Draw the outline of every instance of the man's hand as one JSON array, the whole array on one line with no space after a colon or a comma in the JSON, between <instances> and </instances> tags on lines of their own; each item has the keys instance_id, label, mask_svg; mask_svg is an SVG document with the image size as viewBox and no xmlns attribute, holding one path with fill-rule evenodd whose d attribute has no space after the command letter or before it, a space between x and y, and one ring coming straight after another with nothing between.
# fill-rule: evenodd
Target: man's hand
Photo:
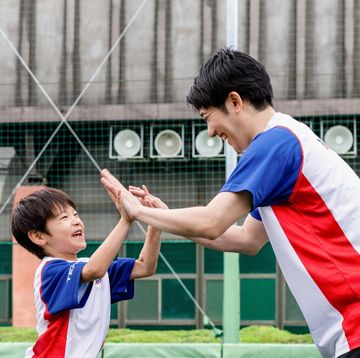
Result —
<instances>
[{"instance_id":1,"label":"man's hand","mask_svg":"<svg viewBox=\"0 0 360 358\"><path fill-rule=\"evenodd\" d=\"M151 194L146 186L147 185L142 185L142 188L134 186L129 186L129 189L130 193L139 198L142 204L149 207L158 208L168 209L167 205L157 197Z\"/></svg>"},{"instance_id":2,"label":"man's hand","mask_svg":"<svg viewBox=\"0 0 360 358\"><path fill-rule=\"evenodd\" d=\"M101 182L123 217L128 221L132 221L136 219L136 215L137 209L141 207L141 204L138 198L134 196L122 185L120 181L115 178L106 168L101 171Z\"/></svg>"}]
</instances>

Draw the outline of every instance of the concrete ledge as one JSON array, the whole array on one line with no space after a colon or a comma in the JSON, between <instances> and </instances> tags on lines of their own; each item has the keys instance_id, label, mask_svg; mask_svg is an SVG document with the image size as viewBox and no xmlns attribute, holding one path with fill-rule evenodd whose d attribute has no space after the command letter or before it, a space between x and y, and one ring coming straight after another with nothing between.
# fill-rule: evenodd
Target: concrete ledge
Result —
<instances>
[{"instance_id":1,"label":"concrete ledge","mask_svg":"<svg viewBox=\"0 0 360 358\"><path fill-rule=\"evenodd\" d=\"M103 356L99 354L99 358L140 358L144 357L161 358L182 358L186 357L201 358L221 358L221 344L171 344L143 343L139 344L117 343L109 343L105 345ZM224 344L223 349L223 358L231 358L235 357L240 358L322 358L314 345L306 344ZM13 358L23 357L27 348L32 344L30 343L0 343L0 357Z\"/></svg>"},{"instance_id":2,"label":"concrete ledge","mask_svg":"<svg viewBox=\"0 0 360 358\"><path fill-rule=\"evenodd\" d=\"M231 358L235 357L244 358L322 358L315 345L309 344L225 344L223 358Z\"/></svg>"}]
</instances>

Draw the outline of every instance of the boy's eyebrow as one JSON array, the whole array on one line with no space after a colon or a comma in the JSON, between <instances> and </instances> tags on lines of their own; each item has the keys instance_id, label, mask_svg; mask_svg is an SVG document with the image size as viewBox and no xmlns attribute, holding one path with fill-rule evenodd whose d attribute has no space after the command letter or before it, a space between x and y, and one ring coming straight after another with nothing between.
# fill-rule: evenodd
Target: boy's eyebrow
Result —
<instances>
[{"instance_id":1,"label":"boy's eyebrow","mask_svg":"<svg viewBox=\"0 0 360 358\"><path fill-rule=\"evenodd\" d=\"M64 207L60 206L56 206L56 207L53 213L55 218L56 217L57 217L61 215L66 212L66 209Z\"/></svg>"},{"instance_id":2,"label":"boy's eyebrow","mask_svg":"<svg viewBox=\"0 0 360 358\"><path fill-rule=\"evenodd\" d=\"M202 110L200 110L199 113L200 116L204 118L205 114L206 113Z\"/></svg>"},{"instance_id":3,"label":"boy's eyebrow","mask_svg":"<svg viewBox=\"0 0 360 358\"><path fill-rule=\"evenodd\" d=\"M60 212L56 212L54 216L55 219L58 218L66 212L62 211L58 211Z\"/></svg>"}]
</instances>

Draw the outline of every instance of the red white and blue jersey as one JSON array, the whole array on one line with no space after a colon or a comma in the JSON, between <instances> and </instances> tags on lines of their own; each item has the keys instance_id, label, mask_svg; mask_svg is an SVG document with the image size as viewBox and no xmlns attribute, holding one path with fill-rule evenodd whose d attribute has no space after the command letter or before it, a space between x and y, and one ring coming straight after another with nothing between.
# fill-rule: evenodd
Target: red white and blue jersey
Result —
<instances>
[{"instance_id":1,"label":"red white and blue jersey","mask_svg":"<svg viewBox=\"0 0 360 358\"><path fill-rule=\"evenodd\" d=\"M360 346L360 180L353 170L335 152L330 149L305 125L284 114L276 113L269 122L265 131L256 136L239 161L236 168L223 187L221 191L239 192L245 190L251 193L253 207L252 216L262 220L277 259L288 285L299 305L307 322L315 342L322 355L329 358L336 357Z\"/></svg>"},{"instance_id":2,"label":"red white and blue jersey","mask_svg":"<svg viewBox=\"0 0 360 358\"><path fill-rule=\"evenodd\" d=\"M39 336L34 346L27 350L25 357L68 358L80 357L85 358L96 358L101 349L110 324L110 304L118 301L130 299L134 297L134 281L130 279L135 260L126 258L119 258L112 263L104 277L95 281L83 283L81 281L81 272L88 259L87 258L74 262L67 261L62 259L45 257L35 272L34 288L35 302L37 317L37 329Z\"/></svg>"}]
</instances>

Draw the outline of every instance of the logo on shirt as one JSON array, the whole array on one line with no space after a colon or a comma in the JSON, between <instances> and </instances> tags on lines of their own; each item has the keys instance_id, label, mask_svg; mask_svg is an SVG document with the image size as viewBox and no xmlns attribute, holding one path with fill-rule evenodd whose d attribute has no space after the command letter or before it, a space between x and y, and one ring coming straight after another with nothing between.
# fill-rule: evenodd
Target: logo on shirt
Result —
<instances>
[{"instance_id":1,"label":"logo on shirt","mask_svg":"<svg viewBox=\"0 0 360 358\"><path fill-rule=\"evenodd\" d=\"M329 149L328 145L326 145L324 141L323 141L319 138L317 138L317 141L321 143L326 149Z\"/></svg>"},{"instance_id":2,"label":"logo on shirt","mask_svg":"<svg viewBox=\"0 0 360 358\"><path fill-rule=\"evenodd\" d=\"M76 263L75 263L70 266L66 282L69 282L71 280L72 276Z\"/></svg>"}]
</instances>

